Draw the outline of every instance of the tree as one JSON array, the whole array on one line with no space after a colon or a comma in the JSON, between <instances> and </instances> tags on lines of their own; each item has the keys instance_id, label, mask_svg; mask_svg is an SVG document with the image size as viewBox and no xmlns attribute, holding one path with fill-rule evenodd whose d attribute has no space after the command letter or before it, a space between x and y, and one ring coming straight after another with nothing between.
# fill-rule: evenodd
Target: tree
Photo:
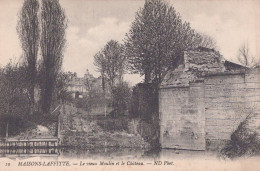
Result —
<instances>
[{"instance_id":1,"label":"tree","mask_svg":"<svg viewBox=\"0 0 260 171\"><path fill-rule=\"evenodd\" d=\"M18 34L20 39L23 51L23 54L25 66L25 73L28 85L27 84L30 99L29 101L31 109L31 113L34 106L34 91L36 83L37 69L36 65L37 61L37 56L39 44L40 32L38 16L39 6L39 2L36 0L25 0L21 11L19 15L19 19L17 27Z\"/></svg>"},{"instance_id":2,"label":"tree","mask_svg":"<svg viewBox=\"0 0 260 171\"><path fill-rule=\"evenodd\" d=\"M56 82L56 96L57 100L63 102L61 103L68 102L72 102L73 100L71 92L68 91L68 83L71 81L70 76L69 74L64 72L60 72L57 77Z\"/></svg>"},{"instance_id":3,"label":"tree","mask_svg":"<svg viewBox=\"0 0 260 171\"><path fill-rule=\"evenodd\" d=\"M65 31L67 27L67 22L66 17L64 11L61 7L58 0L42 0L41 15L41 38L40 42L42 58L40 66L40 71L41 77L40 81L41 97L41 108L44 113L48 113L51 107L54 92L56 84L56 80L58 75L60 71L61 66L63 57L63 51L66 40L65 39Z\"/></svg>"},{"instance_id":4,"label":"tree","mask_svg":"<svg viewBox=\"0 0 260 171\"><path fill-rule=\"evenodd\" d=\"M151 109L149 113L145 113L150 117L145 119L149 124L154 125L158 128L159 126L159 100L158 96L160 83L162 82L166 74L171 70L176 68L184 60L183 55L186 49L198 47L201 41L198 33L191 29L190 24L186 22L182 22L180 15L175 10L172 6L170 6L162 0L146 0L143 8L137 11L135 18L131 25L130 31L126 35L124 42L125 48L124 53L126 57L128 69L133 73L139 74L145 76L144 83L150 89L144 89L143 94L148 94L149 98L147 97L144 103L147 104L147 108ZM159 129L157 129L155 139L155 143L151 144L159 144ZM152 98L152 101L148 100Z\"/></svg>"},{"instance_id":5,"label":"tree","mask_svg":"<svg viewBox=\"0 0 260 171\"><path fill-rule=\"evenodd\" d=\"M201 33L197 35L198 42L198 46L201 47L203 47L211 49L217 49L216 40L209 36L209 35L202 33Z\"/></svg>"},{"instance_id":6,"label":"tree","mask_svg":"<svg viewBox=\"0 0 260 171\"><path fill-rule=\"evenodd\" d=\"M111 87L115 86L116 82L116 81L121 82L122 82L124 70L125 61L125 57L123 55L123 50L122 45L120 45L117 41L113 40L110 40L106 45L103 52L106 60L105 71L106 77L108 78L110 87Z\"/></svg>"},{"instance_id":7,"label":"tree","mask_svg":"<svg viewBox=\"0 0 260 171\"><path fill-rule=\"evenodd\" d=\"M105 99L106 94L106 90L105 75L106 63L105 58L102 52L102 50L100 51L94 55L94 64L97 68L97 71L100 72L101 76L102 83L100 84L102 84L103 96L105 107L105 114L106 112L106 97Z\"/></svg>"},{"instance_id":8,"label":"tree","mask_svg":"<svg viewBox=\"0 0 260 171\"><path fill-rule=\"evenodd\" d=\"M24 72L24 68L17 65L19 64L15 63L9 62L6 66L1 72L0 77L0 97L1 101L0 104L0 114L2 115L6 115L15 116L24 114L24 112L28 112L28 110L24 110L28 107L27 101L28 103L29 97L24 92L25 87L26 89L26 84Z\"/></svg>"},{"instance_id":9,"label":"tree","mask_svg":"<svg viewBox=\"0 0 260 171\"><path fill-rule=\"evenodd\" d=\"M5 135L5 129L8 123L9 127L9 134L15 135L13 134L22 129L26 128L26 125L23 124L26 119L29 115L27 114L30 112L29 99L29 94L25 91L27 88L25 76L24 71L25 73L25 67L23 66L19 66L17 63L9 62L4 68L0 69L0 125L0 135Z\"/></svg>"},{"instance_id":10,"label":"tree","mask_svg":"<svg viewBox=\"0 0 260 171\"><path fill-rule=\"evenodd\" d=\"M250 67L253 65L254 65L255 61L254 57L250 54L249 50L248 43L244 43L239 49L239 53L237 58L240 63L245 66Z\"/></svg>"},{"instance_id":11,"label":"tree","mask_svg":"<svg viewBox=\"0 0 260 171\"><path fill-rule=\"evenodd\" d=\"M138 73L145 76L145 83L152 83L158 86L162 81L168 71L175 68L183 59L183 53L185 49L198 47L201 41L200 35L193 30L188 22L182 22L180 15L176 12L174 8L161 0L146 0L143 8L140 9L136 14L135 20L132 23L131 28L124 41L125 43L125 53L128 63L128 68L134 73Z\"/></svg>"},{"instance_id":12,"label":"tree","mask_svg":"<svg viewBox=\"0 0 260 171\"><path fill-rule=\"evenodd\" d=\"M107 79L112 95L112 104L115 104L113 93L115 88L116 88L116 84L121 83L123 79L123 76L125 67L125 58L123 54L123 47L118 42L114 40L110 40L101 51L97 53L94 57L94 64L97 68L97 70L101 73L102 81L103 95L104 97L105 111L106 114L106 97L105 82Z\"/></svg>"},{"instance_id":13,"label":"tree","mask_svg":"<svg viewBox=\"0 0 260 171\"><path fill-rule=\"evenodd\" d=\"M124 115L126 112L126 111L130 109L131 95L131 90L127 82L122 82L118 84L113 88L112 96L113 102L112 100L113 112L113 116L116 117Z\"/></svg>"},{"instance_id":14,"label":"tree","mask_svg":"<svg viewBox=\"0 0 260 171\"><path fill-rule=\"evenodd\" d=\"M105 45L104 49L103 49L94 56L94 64L103 77L108 80L109 85L111 89L115 86L116 82L121 82L123 78L122 77L124 72L125 58L123 55L123 47L117 41L113 40L111 40Z\"/></svg>"}]
</instances>

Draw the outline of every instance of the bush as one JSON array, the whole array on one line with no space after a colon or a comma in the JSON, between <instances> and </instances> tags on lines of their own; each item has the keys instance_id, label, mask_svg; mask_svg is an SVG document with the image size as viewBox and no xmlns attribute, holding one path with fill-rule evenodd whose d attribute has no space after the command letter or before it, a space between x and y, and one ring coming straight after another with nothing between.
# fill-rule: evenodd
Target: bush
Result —
<instances>
[{"instance_id":1,"label":"bush","mask_svg":"<svg viewBox=\"0 0 260 171\"><path fill-rule=\"evenodd\" d=\"M222 155L232 158L240 157L244 155L248 155L250 156L255 155L259 155L260 153L260 141L258 138L258 134L255 132L250 132L247 127L247 124L248 120L243 121L245 122L241 122L236 131L231 135L231 139L227 144L221 151Z\"/></svg>"},{"instance_id":2,"label":"bush","mask_svg":"<svg viewBox=\"0 0 260 171\"><path fill-rule=\"evenodd\" d=\"M117 117L125 115L127 111L129 111L131 99L131 90L126 82L118 84L116 87L113 88L112 93L112 105L113 109L112 114L113 117Z\"/></svg>"},{"instance_id":3,"label":"bush","mask_svg":"<svg viewBox=\"0 0 260 171\"><path fill-rule=\"evenodd\" d=\"M97 121L97 125L101 128L108 132L112 132L111 133L119 131L123 131L128 132L128 124L130 121L128 117L113 118L109 117L104 118L103 116L103 118L99 118Z\"/></svg>"},{"instance_id":4,"label":"bush","mask_svg":"<svg viewBox=\"0 0 260 171\"><path fill-rule=\"evenodd\" d=\"M24 67L17 64L9 63L6 67L2 69L0 67L0 127L0 136L4 137L6 134L6 128L8 123L8 130L9 136L13 136L18 134L24 131L29 128L35 127L39 124L46 125L53 122L57 121L57 117L52 115L46 116L42 115L42 113L36 112L31 110L30 101L30 96L28 90L28 83L26 80L24 72Z\"/></svg>"},{"instance_id":5,"label":"bush","mask_svg":"<svg viewBox=\"0 0 260 171\"><path fill-rule=\"evenodd\" d=\"M27 126L28 125L24 119L30 112L29 99L29 97L27 89L27 84L24 77L24 68L20 67L16 64L9 63L5 68L1 69L0 70L0 119L1 131L0 129L1 136L5 136L6 129L6 125L8 124L10 134L13 135L17 133Z\"/></svg>"},{"instance_id":6,"label":"bush","mask_svg":"<svg viewBox=\"0 0 260 171\"><path fill-rule=\"evenodd\" d=\"M149 83L139 83L133 88L133 92L131 106L131 115L134 117L141 117L142 119L146 119L150 120L152 118L151 113L157 113L158 111L158 93L155 91L157 90L153 84Z\"/></svg>"}]
</instances>

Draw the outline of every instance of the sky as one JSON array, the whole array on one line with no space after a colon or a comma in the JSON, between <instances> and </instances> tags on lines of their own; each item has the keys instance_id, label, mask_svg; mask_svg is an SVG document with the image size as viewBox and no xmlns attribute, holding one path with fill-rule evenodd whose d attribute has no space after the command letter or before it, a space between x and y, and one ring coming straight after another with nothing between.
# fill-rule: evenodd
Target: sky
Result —
<instances>
[{"instance_id":1,"label":"sky","mask_svg":"<svg viewBox=\"0 0 260 171\"><path fill-rule=\"evenodd\" d=\"M122 42L126 34L129 30L131 24L134 20L136 11L143 6L145 0L60 0L60 4L65 10L69 22L66 32L66 37L67 41L64 53L63 70L68 71L77 72L78 76L83 76L87 69L95 76L100 76L93 64L93 57L109 40L113 39ZM165 0L179 12L183 20L189 22L193 28L199 32L205 33L212 37L216 40L218 48L223 57L230 61L237 62L238 50L243 43L248 42L250 53L258 59L260 56L260 50L256 48L260 45L259 39L260 35L259 31L260 27L260 1L256 0ZM0 67L5 65L11 60L18 61L22 53L21 47L17 33L16 28L18 17L18 13L22 6L24 0L0 0ZM139 76L126 74L125 79L129 82L134 84L142 80Z\"/></svg>"}]
</instances>

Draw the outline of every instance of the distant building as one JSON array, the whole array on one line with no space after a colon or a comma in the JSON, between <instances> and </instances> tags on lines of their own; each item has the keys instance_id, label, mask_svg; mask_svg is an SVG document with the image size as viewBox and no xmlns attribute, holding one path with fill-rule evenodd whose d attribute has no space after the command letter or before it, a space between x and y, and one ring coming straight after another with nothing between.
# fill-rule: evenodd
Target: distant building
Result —
<instances>
[{"instance_id":1,"label":"distant building","mask_svg":"<svg viewBox=\"0 0 260 171\"><path fill-rule=\"evenodd\" d=\"M85 95L86 95L91 91L95 91L96 94L103 94L102 79L101 75L97 78L95 78L92 74L91 75L87 69L85 76L84 74L84 77L77 77L77 74L75 73L70 72L68 73L70 77L68 78L71 80L68 84L68 91L72 93L74 98L81 98ZM111 97L110 88L108 84L106 80L105 87L106 98Z\"/></svg>"},{"instance_id":2,"label":"distant building","mask_svg":"<svg viewBox=\"0 0 260 171\"><path fill-rule=\"evenodd\" d=\"M111 90L108 84L108 80L105 80L105 93L103 90L103 86L102 77L100 76L96 78L87 70L85 75L83 76L85 77L77 77L76 73L72 73L70 72L68 73L69 77L68 89L67 90L72 93L74 99L75 98L84 98L82 102L82 103L86 103L85 99L91 99L91 113L95 115L104 115L106 110L106 114L108 114L112 111L111 104Z\"/></svg>"},{"instance_id":3,"label":"distant building","mask_svg":"<svg viewBox=\"0 0 260 171\"><path fill-rule=\"evenodd\" d=\"M72 79L69 83L68 87L68 91L69 91L73 93L73 97L75 98L78 97L82 97L82 95L86 94L88 92L86 88L86 85L84 83L84 78L80 78L77 77L73 78Z\"/></svg>"},{"instance_id":4,"label":"distant building","mask_svg":"<svg viewBox=\"0 0 260 171\"><path fill-rule=\"evenodd\" d=\"M85 84L85 80L83 76L83 78L77 77L77 75L74 71L74 73L70 72L66 73L69 75L69 80L70 80L68 84L68 91L72 93L74 98L82 98L83 96L84 95L88 93L87 88Z\"/></svg>"}]
</instances>

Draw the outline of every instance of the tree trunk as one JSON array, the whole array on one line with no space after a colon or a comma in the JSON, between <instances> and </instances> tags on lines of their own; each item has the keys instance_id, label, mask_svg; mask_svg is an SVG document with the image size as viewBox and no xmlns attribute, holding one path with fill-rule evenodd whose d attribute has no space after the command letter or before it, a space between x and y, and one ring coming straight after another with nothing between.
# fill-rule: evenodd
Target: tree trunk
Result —
<instances>
[{"instance_id":1,"label":"tree trunk","mask_svg":"<svg viewBox=\"0 0 260 171\"><path fill-rule=\"evenodd\" d=\"M151 74L148 68L145 70L145 78L144 82L146 83L150 83L151 79Z\"/></svg>"},{"instance_id":2,"label":"tree trunk","mask_svg":"<svg viewBox=\"0 0 260 171\"><path fill-rule=\"evenodd\" d=\"M35 107L34 91L34 85L30 85L29 91L30 95L29 105L30 109L30 114L32 115L34 111Z\"/></svg>"}]
</instances>

